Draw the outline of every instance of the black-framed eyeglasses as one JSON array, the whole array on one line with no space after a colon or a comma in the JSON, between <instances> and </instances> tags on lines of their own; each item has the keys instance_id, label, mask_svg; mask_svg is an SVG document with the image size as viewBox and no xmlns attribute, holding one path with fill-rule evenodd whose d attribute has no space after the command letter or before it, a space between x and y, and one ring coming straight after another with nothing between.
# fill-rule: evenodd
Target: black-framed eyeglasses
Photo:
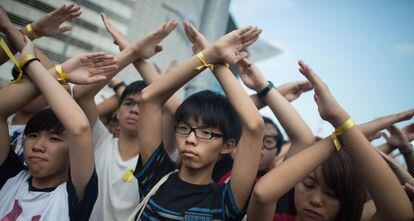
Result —
<instances>
[{"instance_id":1,"label":"black-framed eyeglasses","mask_svg":"<svg viewBox=\"0 0 414 221\"><path fill-rule=\"evenodd\" d=\"M263 146L265 149L272 150L276 148L277 146L277 141L276 136L266 135L263 138Z\"/></svg>"},{"instance_id":2,"label":"black-framed eyeglasses","mask_svg":"<svg viewBox=\"0 0 414 221\"><path fill-rule=\"evenodd\" d=\"M188 135L192 132L194 131L195 136L198 138L206 140L210 140L216 137L223 137L223 134L219 134L208 128L203 127L195 128L191 127L191 126L189 123L185 122L179 122L175 124L175 129L176 133L184 135Z\"/></svg>"}]
</instances>

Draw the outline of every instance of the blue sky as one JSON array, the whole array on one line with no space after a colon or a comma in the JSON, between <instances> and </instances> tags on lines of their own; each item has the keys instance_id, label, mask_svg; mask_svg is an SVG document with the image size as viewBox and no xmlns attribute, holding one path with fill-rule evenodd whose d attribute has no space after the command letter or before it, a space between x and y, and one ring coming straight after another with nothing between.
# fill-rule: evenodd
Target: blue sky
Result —
<instances>
[{"instance_id":1,"label":"blue sky","mask_svg":"<svg viewBox=\"0 0 414 221\"><path fill-rule=\"evenodd\" d=\"M256 64L268 79L272 80L276 85L291 81L304 79L297 70L297 60L302 59L313 67L320 76L328 85L334 95L340 103L357 122L361 123L381 116L403 111L414 107L414 1L406 0L393 1L377 0L358 1L354 0L345 1L263 0L232 0L231 11L239 27L247 25L256 25L263 28L262 39L282 49L284 53L260 62ZM329 124L321 120L312 97L312 91L293 103L315 133L324 136L330 133L332 129ZM272 115L268 109L262 112L266 115Z\"/></svg>"}]
</instances>

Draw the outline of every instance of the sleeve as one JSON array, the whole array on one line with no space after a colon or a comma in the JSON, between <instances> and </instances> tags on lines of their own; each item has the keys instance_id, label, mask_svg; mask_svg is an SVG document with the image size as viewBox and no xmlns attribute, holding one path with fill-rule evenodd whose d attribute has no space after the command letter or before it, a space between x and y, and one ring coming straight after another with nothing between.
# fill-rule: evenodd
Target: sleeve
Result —
<instances>
[{"instance_id":1,"label":"sleeve","mask_svg":"<svg viewBox=\"0 0 414 221\"><path fill-rule=\"evenodd\" d=\"M98 195L98 180L95 168L90 179L84 190L84 196L80 203L76 195L75 188L71 180L67 181L67 187L69 207L69 212L70 220L85 221L89 220L91 213Z\"/></svg>"},{"instance_id":2,"label":"sleeve","mask_svg":"<svg viewBox=\"0 0 414 221\"><path fill-rule=\"evenodd\" d=\"M142 165L141 157L140 159L139 157L136 168L133 175L137 178L140 191L140 197L145 196L158 181L165 175L170 172L175 170L176 166L174 162L170 159L167 153L165 151L162 142L156 150L148 160L145 165Z\"/></svg>"},{"instance_id":3,"label":"sleeve","mask_svg":"<svg viewBox=\"0 0 414 221\"><path fill-rule=\"evenodd\" d=\"M250 199L246 200L246 204L242 210L240 210L237 206L235 202L231 187L230 182L226 184L223 190L223 205L226 216L230 220L241 220L244 216L246 213L248 203Z\"/></svg>"},{"instance_id":4,"label":"sleeve","mask_svg":"<svg viewBox=\"0 0 414 221\"><path fill-rule=\"evenodd\" d=\"M92 129L93 146L94 150L96 150L100 147L101 147L103 143L112 138L112 135L107 129L101 120L98 118L95 123Z\"/></svg>"},{"instance_id":5,"label":"sleeve","mask_svg":"<svg viewBox=\"0 0 414 221\"><path fill-rule=\"evenodd\" d=\"M10 150L8 155L2 165L0 165L0 190L7 181L9 179L15 176L21 171L27 169L22 163L14 152L15 151Z\"/></svg>"}]
</instances>

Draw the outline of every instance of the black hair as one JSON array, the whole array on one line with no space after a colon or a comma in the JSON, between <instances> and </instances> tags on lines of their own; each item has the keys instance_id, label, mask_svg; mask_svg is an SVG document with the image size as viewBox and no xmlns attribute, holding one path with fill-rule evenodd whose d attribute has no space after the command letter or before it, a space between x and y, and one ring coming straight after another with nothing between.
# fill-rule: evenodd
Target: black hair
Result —
<instances>
[{"instance_id":1,"label":"black hair","mask_svg":"<svg viewBox=\"0 0 414 221\"><path fill-rule=\"evenodd\" d=\"M203 90L188 97L178 108L175 114L175 122L188 121L191 117L196 121L201 121L206 127L216 127L220 129L223 134L223 143L230 139L235 139L236 144L239 142L242 130L240 120L237 114L227 98L223 95L209 90Z\"/></svg>"},{"instance_id":2,"label":"black hair","mask_svg":"<svg viewBox=\"0 0 414 221\"><path fill-rule=\"evenodd\" d=\"M137 80L139 81L135 81L126 86L126 87L119 99L118 104L118 106L120 106L124 100L128 95L140 93L146 86L145 82L142 80Z\"/></svg>"},{"instance_id":3,"label":"black hair","mask_svg":"<svg viewBox=\"0 0 414 221\"><path fill-rule=\"evenodd\" d=\"M366 189L359 172L358 171L349 155L344 151L339 151L334 154L326 161L322 165L322 175L327 187L333 191L341 204L341 209L335 221L360 220L366 198Z\"/></svg>"},{"instance_id":4,"label":"black hair","mask_svg":"<svg viewBox=\"0 0 414 221\"><path fill-rule=\"evenodd\" d=\"M270 124L275 128L277 132L276 139L276 155L280 152L282 145L285 143L283 135L281 131L278 127L273 121L273 120L268 117L262 116L263 118L264 123L266 124L266 123Z\"/></svg>"},{"instance_id":5,"label":"black hair","mask_svg":"<svg viewBox=\"0 0 414 221\"><path fill-rule=\"evenodd\" d=\"M53 111L49 108L41 111L32 116L26 125L24 132L24 135L27 135L31 133L42 131L51 131L54 133L59 134L63 133L64 129L63 125L61 123Z\"/></svg>"}]
</instances>

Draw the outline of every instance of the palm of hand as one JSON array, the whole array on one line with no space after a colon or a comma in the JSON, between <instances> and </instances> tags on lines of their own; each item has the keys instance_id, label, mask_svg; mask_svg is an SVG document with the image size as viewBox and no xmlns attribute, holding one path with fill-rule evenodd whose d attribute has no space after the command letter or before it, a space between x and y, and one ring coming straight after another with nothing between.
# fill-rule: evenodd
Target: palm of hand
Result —
<instances>
[{"instance_id":1,"label":"palm of hand","mask_svg":"<svg viewBox=\"0 0 414 221\"><path fill-rule=\"evenodd\" d=\"M38 32L42 35L45 36L53 36L62 32L59 28L62 23L66 20L65 16L62 15L57 13L52 13L43 17L39 20L34 23Z\"/></svg>"}]
</instances>

